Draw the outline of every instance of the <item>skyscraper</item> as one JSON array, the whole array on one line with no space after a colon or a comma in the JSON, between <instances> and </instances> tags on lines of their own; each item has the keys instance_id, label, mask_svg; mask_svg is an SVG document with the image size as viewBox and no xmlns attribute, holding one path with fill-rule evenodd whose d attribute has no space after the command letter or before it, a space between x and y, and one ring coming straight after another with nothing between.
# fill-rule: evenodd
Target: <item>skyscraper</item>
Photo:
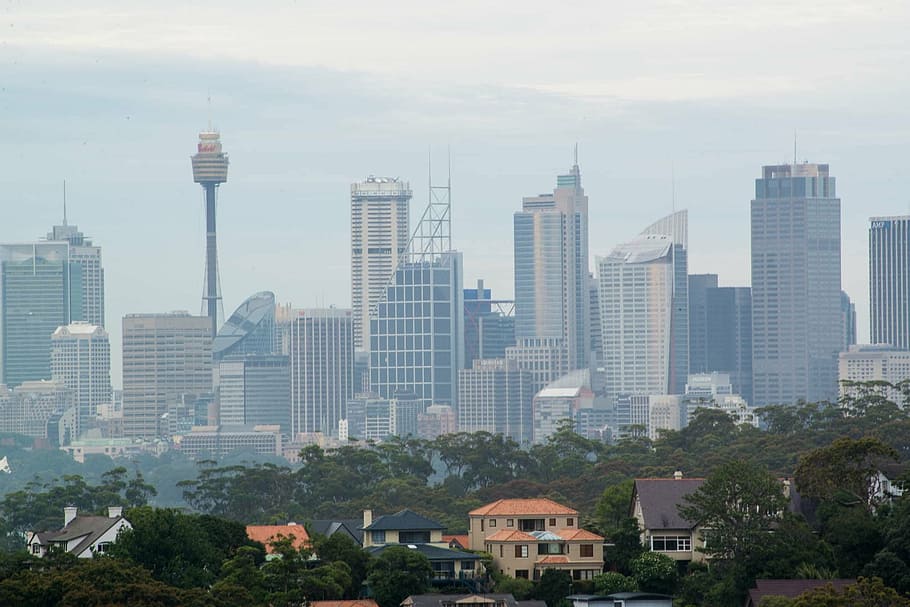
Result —
<instances>
[{"instance_id":1,"label":"skyscraper","mask_svg":"<svg viewBox=\"0 0 910 607\"><path fill-rule=\"evenodd\" d=\"M232 355L219 361L219 423L225 425L279 425L284 433L290 434L291 407L289 361L288 356L248 354L244 356Z\"/></svg>"},{"instance_id":2,"label":"skyscraper","mask_svg":"<svg viewBox=\"0 0 910 607\"><path fill-rule=\"evenodd\" d=\"M51 366L52 379L63 382L65 387L73 391L75 405L77 409L76 422L76 432L77 436L93 425L95 419L97 406L112 403L112 391L110 377L110 344L107 332L98 326L80 322L59 327L52 335Z\"/></svg>"},{"instance_id":3,"label":"skyscraper","mask_svg":"<svg viewBox=\"0 0 910 607\"><path fill-rule=\"evenodd\" d=\"M841 310L843 333L843 340L840 352L848 351L850 347L857 343L857 326L856 309L855 305L849 296L845 291L841 291Z\"/></svg>"},{"instance_id":4,"label":"skyscraper","mask_svg":"<svg viewBox=\"0 0 910 607\"><path fill-rule=\"evenodd\" d=\"M752 278L754 405L794 404L801 399L811 402L837 399L837 357L842 345L841 285L840 199L836 198L834 177L830 176L828 164L805 164L763 166L762 177L756 180L756 195L751 204L751 274Z\"/></svg>"},{"instance_id":5,"label":"skyscraper","mask_svg":"<svg viewBox=\"0 0 910 607\"><path fill-rule=\"evenodd\" d=\"M68 242L44 242L42 243L0 245L0 309L0 328L2 335L2 382L12 387L31 380L51 379L51 336L58 327L84 318L83 266L70 260L70 246Z\"/></svg>"},{"instance_id":6,"label":"skyscraper","mask_svg":"<svg viewBox=\"0 0 910 607\"><path fill-rule=\"evenodd\" d=\"M910 350L910 216L870 217L869 242L870 313L870 339L873 344L888 344L901 350Z\"/></svg>"},{"instance_id":7,"label":"skyscraper","mask_svg":"<svg viewBox=\"0 0 910 607\"><path fill-rule=\"evenodd\" d=\"M597 259L606 389L607 401L612 402L619 394L683 394L687 376L689 347L688 338L687 212L679 211L651 225L636 238L615 248L608 256Z\"/></svg>"},{"instance_id":8,"label":"skyscraper","mask_svg":"<svg viewBox=\"0 0 910 607\"><path fill-rule=\"evenodd\" d=\"M166 414L185 394L200 395L211 392L212 386L212 352L211 319L204 316L192 316L186 312L174 312L163 314L130 314L123 318L123 431L125 436L152 437L165 435L168 427Z\"/></svg>"},{"instance_id":9,"label":"skyscraper","mask_svg":"<svg viewBox=\"0 0 910 607\"><path fill-rule=\"evenodd\" d=\"M752 325L752 302L751 287L719 287L706 290L705 304L706 319L705 336L705 372L715 372L729 375L734 391L751 404L753 398Z\"/></svg>"},{"instance_id":10,"label":"skyscraper","mask_svg":"<svg viewBox=\"0 0 910 607\"><path fill-rule=\"evenodd\" d=\"M533 396L530 371L521 369L515 360L499 359L475 359L472 369L462 369L459 373L459 391L457 417L459 431L464 432L484 431L493 434L501 433L521 444L530 443L533 429L531 410Z\"/></svg>"},{"instance_id":11,"label":"skyscraper","mask_svg":"<svg viewBox=\"0 0 910 607\"><path fill-rule=\"evenodd\" d=\"M707 359L708 355L708 326L709 320L707 312L707 291L718 287L718 274L691 274L688 278L689 330L689 373L704 373L711 370L708 365Z\"/></svg>"},{"instance_id":12,"label":"skyscraper","mask_svg":"<svg viewBox=\"0 0 910 607\"><path fill-rule=\"evenodd\" d=\"M351 310L329 308L300 310L290 326L290 339L291 434L320 432L329 435L337 435L339 420L344 419L346 402L353 396L353 320Z\"/></svg>"},{"instance_id":13,"label":"skyscraper","mask_svg":"<svg viewBox=\"0 0 910 607\"><path fill-rule=\"evenodd\" d=\"M408 183L397 179L370 176L365 180L351 185L351 270L355 349L361 351L370 351L370 312L382 297L395 269L400 255L406 252L410 235L409 220L409 204L412 194Z\"/></svg>"},{"instance_id":14,"label":"skyscraper","mask_svg":"<svg viewBox=\"0 0 910 607\"><path fill-rule=\"evenodd\" d=\"M81 320L104 329L105 324L104 275L102 264L101 247L95 245L78 230L78 226L68 224L64 210L63 225L53 226L51 232L47 234L47 240L58 242L64 241L69 243L69 259L71 264L80 264L82 276L82 295L83 311Z\"/></svg>"},{"instance_id":15,"label":"skyscraper","mask_svg":"<svg viewBox=\"0 0 910 607\"><path fill-rule=\"evenodd\" d=\"M227 181L228 157L222 150L219 132L210 131L200 132L196 154L191 157L194 181L203 187L205 195L206 239L206 256L203 304L206 316L210 319L211 330L210 337L214 338L218 331L221 302L220 281L217 264L216 221L216 189L223 183Z\"/></svg>"},{"instance_id":16,"label":"skyscraper","mask_svg":"<svg viewBox=\"0 0 910 607\"><path fill-rule=\"evenodd\" d=\"M588 268L588 199L582 187L579 167L576 163L568 174L559 176L553 193L523 198L522 210L514 214L514 231L515 327L517 348L527 344L539 344L541 340L552 340L561 350L560 375L569 371L586 367L590 349Z\"/></svg>"},{"instance_id":17,"label":"skyscraper","mask_svg":"<svg viewBox=\"0 0 910 607\"><path fill-rule=\"evenodd\" d=\"M370 389L386 399L396 398L399 393L413 393L424 408L431 404L457 405L457 374L464 361L464 316L462 254L452 249L451 236L451 187L449 183L445 186L430 186L429 202L410 240L407 253L400 256L394 274L370 317Z\"/></svg>"},{"instance_id":18,"label":"skyscraper","mask_svg":"<svg viewBox=\"0 0 910 607\"><path fill-rule=\"evenodd\" d=\"M230 356L261 355L269 355L278 353L280 349L276 319L276 301L273 292L266 291L256 293L244 301L218 331L212 346L213 355L217 361Z\"/></svg>"},{"instance_id":19,"label":"skyscraper","mask_svg":"<svg viewBox=\"0 0 910 607\"><path fill-rule=\"evenodd\" d=\"M503 358L507 348L515 344L514 329L514 300L493 300L491 290L484 288L483 280L478 280L476 289L464 289L464 341L465 345L464 368L471 369L475 359L488 359Z\"/></svg>"}]
</instances>

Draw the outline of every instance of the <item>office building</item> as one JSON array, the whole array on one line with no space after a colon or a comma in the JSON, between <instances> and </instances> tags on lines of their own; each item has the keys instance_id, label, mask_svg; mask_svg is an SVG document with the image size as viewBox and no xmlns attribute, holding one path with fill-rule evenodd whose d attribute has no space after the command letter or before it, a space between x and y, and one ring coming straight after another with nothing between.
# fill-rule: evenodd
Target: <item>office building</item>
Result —
<instances>
[{"instance_id":1,"label":"office building","mask_svg":"<svg viewBox=\"0 0 910 607\"><path fill-rule=\"evenodd\" d=\"M853 384L868 382L886 382L892 386L905 382L910 382L910 351L896 348L885 343L875 345L852 345L847 352L839 353L838 377L841 397L858 397L871 389ZM886 398L902 406L910 405L901 389L888 386L883 386L870 391L877 391Z\"/></svg>"},{"instance_id":2,"label":"office building","mask_svg":"<svg viewBox=\"0 0 910 607\"><path fill-rule=\"evenodd\" d=\"M481 431L508 436L520 444L530 443L532 436L532 377L529 371L521 369L516 360L500 359L474 359L472 369L464 369L459 372L457 421L459 432L474 432Z\"/></svg>"},{"instance_id":3,"label":"office building","mask_svg":"<svg viewBox=\"0 0 910 607\"><path fill-rule=\"evenodd\" d=\"M333 437L337 434L339 421L345 418L345 406L353 394L354 345L352 310L329 308L325 309L307 309L298 311L290 327L291 434L320 432Z\"/></svg>"},{"instance_id":4,"label":"office building","mask_svg":"<svg viewBox=\"0 0 910 607\"><path fill-rule=\"evenodd\" d=\"M430 405L426 410L418 414L417 418L418 430L417 434L419 438L427 440L433 440L442 435L455 433L457 430L457 422L455 410L450 405Z\"/></svg>"},{"instance_id":5,"label":"office building","mask_svg":"<svg viewBox=\"0 0 910 607\"><path fill-rule=\"evenodd\" d=\"M845 291L841 291L841 313L843 332L843 339L841 347L841 351L847 351L849 347L857 343L857 327L856 308L854 303Z\"/></svg>"},{"instance_id":6,"label":"office building","mask_svg":"<svg viewBox=\"0 0 910 607\"><path fill-rule=\"evenodd\" d=\"M705 309L705 372L716 372L729 374L734 393L742 395L749 403L753 397L752 378L752 302L751 287L719 287L706 290Z\"/></svg>"},{"instance_id":7,"label":"office building","mask_svg":"<svg viewBox=\"0 0 910 607\"><path fill-rule=\"evenodd\" d=\"M709 289L718 289L718 274L693 274L688 276L689 334L689 373L703 373L711 370L708 364L708 335L709 317L707 307L707 297Z\"/></svg>"},{"instance_id":8,"label":"office building","mask_svg":"<svg viewBox=\"0 0 910 607\"><path fill-rule=\"evenodd\" d=\"M600 313L600 305L599 282L593 275L589 275L589 316L591 336L590 338L591 348L591 366L593 370L602 367L604 357L603 348L603 340Z\"/></svg>"},{"instance_id":9,"label":"office building","mask_svg":"<svg viewBox=\"0 0 910 607\"><path fill-rule=\"evenodd\" d=\"M524 198L521 211L514 214L514 239L515 323L516 347L535 347L543 340L557 345L560 350L560 362L557 375L547 378L551 380L570 371L587 367L591 347L589 322L588 201L581 184L580 171L576 161L569 174L558 176L554 193ZM517 354L517 361L525 358Z\"/></svg>"},{"instance_id":10,"label":"office building","mask_svg":"<svg viewBox=\"0 0 910 607\"><path fill-rule=\"evenodd\" d=\"M869 240L870 323L870 341L874 344L889 344L898 349L910 350L910 216L870 217Z\"/></svg>"},{"instance_id":11,"label":"office building","mask_svg":"<svg viewBox=\"0 0 910 607\"><path fill-rule=\"evenodd\" d=\"M812 402L834 400L837 396L837 359L843 340L841 309L841 222L840 200L836 197L835 180L830 174L828 164L805 164L763 166L762 177L756 180L755 198L751 203L751 260L753 327L753 388L755 405L794 404L801 400Z\"/></svg>"},{"instance_id":12,"label":"office building","mask_svg":"<svg viewBox=\"0 0 910 607\"><path fill-rule=\"evenodd\" d=\"M216 192L220 185L226 182L229 162L227 154L223 153L219 133L212 130L199 133L199 140L197 144L197 153L191 157L194 182L202 186L205 197L206 244L203 305L204 313L210 320L210 338L214 340L223 314L217 258L216 205Z\"/></svg>"},{"instance_id":13,"label":"office building","mask_svg":"<svg viewBox=\"0 0 910 607\"><path fill-rule=\"evenodd\" d=\"M688 276L686 270L687 258L686 211L679 211L655 223L634 239L615 248L608 256L597 258L604 359L605 395L609 403L621 394L681 394L684 390L689 355L687 298Z\"/></svg>"},{"instance_id":14,"label":"office building","mask_svg":"<svg viewBox=\"0 0 910 607\"><path fill-rule=\"evenodd\" d=\"M533 422L532 439L535 444L545 443L547 438L559 430L562 424L574 422L579 410L593 408L594 394L590 388L590 373L588 369L580 369L572 372L552 382L534 396L532 402L532 418Z\"/></svg>"},{"instance_id":15,"label":"office building","mask_svg":"<svg viewBox=\"0 0 910 607\"><path fill-rule=\"evenodd\" d=\"M58 327L51 337L51 379L62 382L64 386L72 391L76 409L77 436L95 424L98 406L112 403L112 390L110 376L110 345L108 333L102 328L98 326L80 322Z\"/></svg>"},{"instance_id":16,"label":"office building","mask_svg":"<svg viewBox=\"0 0 910 607\"><path fill-rule=\"evenodd\" d=\"M493 299L491 290L484 288L483 280L478 280L476 289L464 289L464 368L471 369L475 359L487 359L504 358L507 348L515 345L514 320L514 301Z\"/></svg>"},{"instance_id":17,"label":"office building","mask_svg":"<svg viewBox=\"0 0 910 607\"><path fill-rule=\"evenodd\" d=\"M280 352L279 336L276 318L276 300L273 292L264 291L256 293L245 300L234 312L219 330L213 342L212 350L215 361L231 356L260 355L272 355Z\"/></svg>"},{"instance_id":18,"label":"office building","mask_svg":"<svg viewBox=\"0 0 910 607\"><path fill-rule=\"evenodd\" d=\"M278 456L282 455L282 443L281 434L277 426L231 426L223 425L221 426L200 426L181 436L176 441L175 447L191 459L214 458L220 459L235 451L250 451L259 455Z\"/></svg>"},{"instance_id":19,"label":"office building","mask_svg":"<svg viewBox=\"0 0 910 607\"><path fill-rule=\"evenodd\" d=\"M61 446L76 438L76 417L72 390L68 389L61 381L47 380L38 380L25 382L12 389L0 383L0 433L13 433L32 437L49 439L55 446Z\"/></svg>"},{"instance_id":20,"label":"office building","mask_svg":"<svg viewBox=\"0 0 910 607\"><path fill-rule=\"evenodd\" d=\"M169 431L167 414L184 394L199 395L209 393L212 388L212 340L210 318L203 316L192 316L186 311L158 314L131 314L124 317L122 334L123 344L123 432L125 436L153 438L167 435Z\"/></svg>"},{"instance_id":21,"label":"office building","mask_svg":"<svg viewBox=\"0 0 910 607\"><path fill-rule=\"evenodd\" d=\"M407 437L418 435L418 416L420 412L420 401L411 395L403 394L400 398L386 399L372 393L362 393L355 396L347 402L346 419L341 422L338 439L343 442L349 440L382 441L391 436Z\"/></svg>"},{"instance_id":22,"label":"office building","mask_svg":"<svg viewBox=\"0 0 910 607\"><path fill-rule=\"evenodd\" d=\"M69 243L69 262L80 266L82 291L81 299L83 308L81 318L77 319L102 328L105 327L104 271L102 264L101 247L96 245L82 233L78 230L78 226L67 224L65 207L62 225L53 226L51 232L46 235L48 241Z\"/></svg>"},{"instance_id":23,"label":"office building","mask_svg":"<svg viewBox=\"0 0 910 607\"><path fill-rule=\"evenodd\" d=\"M531 375L531 389L535 394L554 381L565 375L563 371L565 359L560 339L542 339L524 338L517 345L506 349L506 358L517 362L520 368L529 371Z\"/></svg>"},{"instance_id":24,"label":"office building","mask_svg":"<svg viewBox=\"0 0 910 607\"><path fill-rule=\"evenodd\" d=\"M289 434L291 430L290 366L288 357L280 355L262 355L249 354L228 356L219 362L219 389L218 393L219 423L232 426L243 425L272 425L279 426L284 434Z\"/></svg>"},{"instance_id":25,"label":"office building","mask_svg":"<svg viewBox=\"0 0 910 607\"><path fill-rule=\"evenodd\" d=\"M409 184L396 179L370 176L365 180L351 185L351 271L355 350L370 351L370 314L383 296L401 255L406 252L410 236L409 219L409 205L412 195Z\"/></svg>"}]
</instances>

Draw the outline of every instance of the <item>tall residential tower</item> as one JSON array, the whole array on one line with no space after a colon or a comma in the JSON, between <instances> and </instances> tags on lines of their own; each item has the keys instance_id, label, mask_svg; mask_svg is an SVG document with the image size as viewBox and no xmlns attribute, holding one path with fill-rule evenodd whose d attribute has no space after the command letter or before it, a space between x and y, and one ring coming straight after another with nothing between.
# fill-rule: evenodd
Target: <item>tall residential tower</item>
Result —
<instances>
[{"instance_id":1,"label":"tall residential tower","mask_svg":"<svg viewBox=\"0 0 910 607\"><path fill-rule=\"evenodd\" d=\"M870 340L872 344L887 344L902 350L910 350L910 216L888 216L870 218L869 241L870 318Z\"/></svg>"},{"instance_id":2,"label":"tall residential tower","mask_svg":"<svg viewBox=\"0 0 910 607\"><path fill-rule=\"evenodd\" d=\"M830 176L828 164L805 164L763 166L762 177L755 181L755 198L751 203L751 265L752 287L754 405L794 404L801 399L810 402L836 399L838 394L837 366L843 340L841 305L841 206L835 192L835 178Z\"/></svg>"},{"instance_id":3,"label":"tall residential tower","mask_svg":"<svg viewBox=\"0 0 910 607\"><path fill-rule=\"evenodd\" d=\"M218 331L221 302L220 284L217 263L216 222L216 189L223 183L227 181L228 157L222 150L219 132L206 131L199 134L199 141L197 145L197 154L191 157L194 181L203 187L205 194L206 234L206 256L203 304L205 315L209 317L211 325L211 337L214 338Z\"/></svg>"}]
</instances>

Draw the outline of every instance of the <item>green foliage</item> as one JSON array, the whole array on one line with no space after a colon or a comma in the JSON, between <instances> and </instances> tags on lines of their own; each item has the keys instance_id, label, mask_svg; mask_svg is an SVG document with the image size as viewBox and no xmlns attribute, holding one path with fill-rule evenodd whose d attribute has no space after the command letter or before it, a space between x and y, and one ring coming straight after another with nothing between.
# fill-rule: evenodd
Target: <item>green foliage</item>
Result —
<instances>
[{"instance_id":1,"label":"green foliage","mask_svg":"<svg viewBox=\"0 0 910 607\"><path fill-rule=\"evenodd\" d=\"M638 584L635 578L627 576L617 572L607 572L594 576L594 585L595 593L603 595L619 592L634 592L639 590Z\"/></svg>"},{"instance_id":2,"label":"green foliage","mask_svg":"<svg viewBox=\"0 0 910 607\"><path fill-rule=\"evenodd\" d=\"M857 440L847 437L837 438L830 446L817 449L800 458L800 462L796 469L796 478L798 489L803 496L820 500L832 500L836 499L845 505L859 503L871 511L876 507L875 485L872 481L883 461L898 459L898 452L875 437L864 437Z\"/></svg>"},{"instance_id":3,"label":"green foliage","mask_svg":"<svg viewBox=\"0 0 910 607\"><path fill-rule=\"evenodd\" d=\"M398 607L407 596L424 593L428 590L432 573L432 568L427 558L418 552L404 547L394 546L384 550L371 562L367 579L373 596L381 607Z\"/></svg>"},{"instance_id":4,"label":"green foliage","mask_svg":"<svg viewBox=\"0 0 910 607\"><path fill-rule=\"evenodd\" d=\"M614 535L621 530L624 523L629 517L629 506L632 496L634 483L632 479L627 479L619 483L608 486L604 491L597 503L596 510L596 520L601 532L608 536Z\"/></svg>"},{"instance_id":5,"label":"green foliage","mask_svg":"<svg viewBox=\"0 0 910 607\"><path fill-rule=\"evenodd\" d=\"M533 582L524 578L513 578L509 576L497 573L494 577L494 584L493 588L495 593L512 594L518 600L522 601L530 599L534 593L535 587Z\"/></svg>"},{"instance_id":6,"label":"green foliage","mask_svg":"<svg viewBox=\"0 0 910 607\"><path fill-rule=\"evenodd\" d=\"M910 607L910 600L901 596L893 589L885 586L881 579L860 577L856 584L850 586L839 592L829 585L805 593L796 598L792 603L792 607Z\"/></svg>"},{"instance_id":7,"label":"green foliage","mask_svg":"<svg viewBox=\"0 0 910 607\"><path fill-rule=\"evenodd\" d=\"M650 551L644 553L630 563L630 568L632 575L638 586L642 591L674 595L678 579L677 566L674 560L665 555Z\"/></svg>"},{"instance_id":8,"label":"green foliage","mask_svg":"<svg viewBox=\"0 0 910 607\"><path fill-rule=\"evenodd\" d=\"M605 546L605 560L610 567L622 573L630 573L630 562L636 558L644 552L644 548L641 543L641 531L635 518L628 517L622 521L619 529L611 535L612 545Z\"/></svg>"},{"instance_id":9,"label":"green foliage","mask_svg":"<svg viewBox=\"0 0 910 607\"><path fill-rule=\"evenodd\" d=\"M563 607L567 602L565 597L572 595L572 579L568 572L556 569L545 569L541 575L535 591L535 597L539 600L545 601L548 607Z\"/></svg>"},{"instance_id":10,"label":"green foliage","mask_svg":"<svg viewBox=\"0 0 910 607\"><path fill-rule=\"evenodd\" d=\"M310 535L314 551L321 563L334 563L339 562L344 564L348 567L350 580L343 590L341 598L353 599L359 596L367 576L370 559L370 555L348 536L340 533L336 533L329 537L318 535Z\"/></svg>"}]
</instances>

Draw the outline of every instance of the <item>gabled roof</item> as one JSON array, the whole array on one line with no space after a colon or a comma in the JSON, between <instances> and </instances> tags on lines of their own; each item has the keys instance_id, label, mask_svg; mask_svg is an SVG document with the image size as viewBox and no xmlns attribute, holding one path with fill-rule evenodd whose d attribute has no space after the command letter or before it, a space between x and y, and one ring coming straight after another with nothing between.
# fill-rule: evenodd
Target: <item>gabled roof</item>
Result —
<instances>
[{"instance_id":1,"label":"gabled roof","mask_svg":"<svg viewBox=\"0 0 910 607\"><path fill-rule=\"evenodd\" d=\"M469 547L469 536L465 534L463 535L445 535L445 533L442 537L444 541L448 543L452 548L459 547L465 549Z\"/></svg>"},{"instance_id":2,"label":"gabled roof","mask_svg":"<svg viewBox=\"0 0 910 607\"><path fill-rule=\"evenodd\" d=\"M658 529L691 529L695 524L684 519L679 515L677 507L684 504L684 497L696 491L704 482L703 478L663 479L652 479L636 479L633 494L633 508L636 498L639 502L644 520L644 527L649 530Z\"/></svg>"},{"instance_id":3,"label":"gabled roof","mask_svg":"<svg viewBox=\"0 0 910 607\"><path fill-rule=\"evenodd\" d=\"M52 531L37 534L39 542L43 545L50 543L65 543L82 537L82 540L72 549L68 551L73 554L78 555L87 549L105 533L120 521L125 520L123 516L111 517L78 515L67 526L58 531Z\"/></svg>"},{"instance_id":4,"label":"gabled roof","mask_svg":"<svg viewBox=\"0 0 910 607\"><path fill-rule=\"evenodd\" d=\"M363 541L362 521L358 519L341 519L337 520L325 519L320 520L314 520L309 523L309 527L314 534L318 534L330 537L337 532L347 533L358 543L362 545Z\"/></svg>"},{"instance_id":5,"label":"gabled roof","mask_svg":"<svg viewBox=\"0 0 910 607\"><path fill-rule=\"evenodd\" d=\"M568 541L579 540L602 541L604 538L592 532L582 529L564 529L557 531L557 534L564 539Z\"/></svg>"},{"instance_id":6,"label":"gabled roof","mask_svg":"<svg viewBox=\"0 0 910 607\"><path fill-rule=\"evenodd\" d=\"M418 514L409 509L405 509L395 514L381 516L376 519L368 526L361 528L365 531L396 530L443 530L446 528L441 524Z\"/></svg>"},{"instance_id":7,"label":"gabled roof","mask_svg":"<svg viewBox=\"0 0 910 607\"><path fill-rule=\"evenodd\" d=\"M459 551L427 544L419 543L421 544L387 544L376 546L372 546L365 549L373 555L378 555L390 548L396 547L414 550L426 556L428 560L433 561L466 560L480 560L480 556L476 554Z\"/></svg>"},{"instance_id":8,"label":"gabled roof","mask_svg":"<svg viewBox=\"0 0 910 607\"><path fill-rule=\"evenodd\" d=\"M485 538L485 541L500 542L537 542L538 538L528 533L516 530L501 530Z\"/></svg>"},{"instance_id":9,"label":"gabled roof","mask_svg":"<svg viewBox=\"0 0 910 607\"><path fill-rule=\"evenodd\" d=\"M774 579L759 579L755 582L756 588L750 589L746 605L758 607L765 596L783 596L789 598L794 598L805 592L831 584L836 590L841 591L846 587L856 583L856 579L835 579L829 580L807 579L794 579L790 580Z\"/></svg>"},{"instance_id":10,"label":"gabled roof","mask_svg":"<svg viewBox=\"0 0 910 607\"><path fill-rule=\"evenodd\" d=\"M520 499L501 499L471 511L469 516L496 516L519 515L578 515L577 511L546 498Z\"/></svg>"},{"instance_id":11,"label":"gabled roof","mask_svg":"<svg viewBox=\"0 0 910 607\"><path fill-rule=\"evenodd\" d=\"M250 525L246 526L246 531L247 535L251 540L259 542L265 545L266 553L270 555L273 551L271 542L280 538L280 536L293 538L291 543L295 549L300 550L309 546L310 542L310 538L303 525L291 524L286 525Z\"/></svg>"}]
</instances>

